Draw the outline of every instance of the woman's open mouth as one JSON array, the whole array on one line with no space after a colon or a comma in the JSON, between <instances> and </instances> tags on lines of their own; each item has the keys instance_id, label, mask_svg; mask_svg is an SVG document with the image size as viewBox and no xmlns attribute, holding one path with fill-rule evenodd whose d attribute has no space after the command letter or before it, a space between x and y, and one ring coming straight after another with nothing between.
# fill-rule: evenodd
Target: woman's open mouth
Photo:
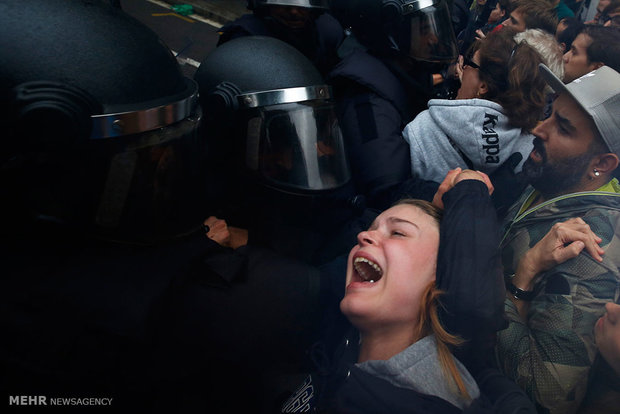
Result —
<instances>
[{"instance_id":1,"label":"woman's open mouth","mask_svg":"<svg viewBox=\"0 0 620 414\"><path fill-rule=\"evenodd\" d=\"M354 258L353 263L354 271L354 275L358 275L360 280L352 280L355 281L359 281L363 282L374 283L381 279L383 275L383 271L379 265L373 261L365 257L358 256Z\"/></svg>"}]
</instances>

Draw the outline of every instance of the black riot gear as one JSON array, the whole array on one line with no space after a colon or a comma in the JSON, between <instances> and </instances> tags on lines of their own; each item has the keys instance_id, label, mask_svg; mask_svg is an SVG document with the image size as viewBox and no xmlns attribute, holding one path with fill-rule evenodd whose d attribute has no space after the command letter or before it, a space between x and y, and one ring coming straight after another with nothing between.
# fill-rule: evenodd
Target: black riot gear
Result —
<instances>
[{"instance_id":1,"label":"black riot gear","mask_svg":"<svg viewBox=\"0 0 620 414\"><path fill-rule=\"evenodd\" d=\"M272 38L254 36L235 39L219 47L201 63L195 77L200 86L201 98L207 115L228 113L241 128L231 141L224 144L209 134L214 157L227 159L224 153L230 151L231 157L227 162L235 162L265 185L289 192L312 192L336 189L346 183L349 177L340 131L330 98L331 90L311 63L295 49L283 42ZM232 145L227 150L220 147L228 144ZM215 120L221 123L221 115Z\"/></svg>"},{"instance_id":2,"label":"black riot gear","mask_svg":"<svg viewBox=\"0 0 620 414\"><path fill-rule=\"evenodd\" d=\"M287 6L291 6L305 8L329 10L329 0L248 0L248 9L254 10L261 7L266 6L272 5Z\"/></svg>"},{"instance_id":3,"label":"black riot gear","mask_svg":"<svg viewBox=\"0 0 620 414\"><path fill-rule=\"evenodd\" d=\"M327 0L256 0L248 2L248 7L253 13L244 15L222 27L219 34L218 46L238 37L251 36L268 36L281 40L293 46L309 59L324 77L338 61L337 50L344 37L344 31L340 24L329 12L329 5Z\"/></svg>"},{"instance_id":4,"label":"black riot gear","mask_svg":"<svg viewBox=\"0 0 620 414\"><path fill-rule=\"evenodd\" d=\"M376 53L390 51L396 54L427 62L449 62L455 60L457 56L456 43L449 12L446 0L336 0L333 9L346 27L350 27L352 31L363 44Z\"/></svg>"},{"instance_id":5,"label":"black riot gear","mask_svg":"<svg viewBox=\"0 0 620 414\"><path fill-rule=\"evenodd\" d=\"M201 186L200 158L203 148L196 134L200 117L196 82L183 76L173 55L152 31L108 2L77 0L54 2L43 0L29 0L18 3L2 3L1 9L0 39L2 59L0 65L0 97L5 108L0 115L5 134L1 158L7 198L14 212L33 225L42 221L53 222L82 230L97 237L127 242L151 242L167 239L193 231L202 222L195 194Z\"/></svg>"},{"instance_id":6,"label":"black riot gear","mask_svg":"<svg viewBox=\"0 0 620 414\"><path fill-rule=\"evenodd\" d=\"M327 77L334 89L337 99L339 119L351 163L352 175L357 192L365 195L369 206L384 209L403 196L403 182L412 182L411 164L406 142L402 138L401 130L419 113L427 108L427 102L435 96L433 74L438 74L447 63L456 59L456 45L447 8L442 0L335 0L331 8L346 28L347 36L339 48L338 53L341 59ZM426 189L433 186L424 184L416 197L426 197Z\"/></svg>"},{"instance_id":7,"label":"black riot gear","mask_svg":"<svg viewBox=\"0 0 620 414\"><path fill-rule=\"evenodd\" d=\"M208 147L208 215L224 218L230 225L249 229L249 243L270 247L278 253L311 261L318 261L317 254L325 248L327 238L333 238L334 229L359 212L351 204L355 197L350 181L349 167L334 104L331 100L331 89L308 59L290 45L272 37L251 36L234 39L220 46L203 61L194 76L199 85L201 105L204 111L203 125Z\"/></svg>"},{"instance_id":8,"label":"black riot gear","mask_svg":"<svg viewBox=\"0 0 620 414\"><path fill-rule=\"evenodd\" d=\"M203 274L198 256L204 254L206 241L202 229L205 208L200 201L204 190L202 170L204 147L197 134L201 117L196 82L183 76L179 64L159 36L108 0L28 0L0 2L0 123L3 129L0 151L0 196L5 220L0 240L3 268L0 298L3 308L0 370L7 395L107 396L114 412L150 412L164 393L159 388L162 358L152 359L168 295L189 273Z\"/></svg>"}]
</instances>

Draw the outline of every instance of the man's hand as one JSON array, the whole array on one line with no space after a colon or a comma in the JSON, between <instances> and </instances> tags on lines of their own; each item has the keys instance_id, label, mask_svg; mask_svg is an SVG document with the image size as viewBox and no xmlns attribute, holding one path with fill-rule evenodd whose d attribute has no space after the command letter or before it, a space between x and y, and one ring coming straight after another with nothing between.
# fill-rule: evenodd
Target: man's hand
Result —
<instances>
[{"instance_id":1,"label":"man's hand","mask_svg":"<svg viewBox=\"0 0 620 414\"><path fill-rule=\"evenodd\" d=\"M207 237L225 247L230 247L234 249L247 244L248 238L248 233L246 229L237 228L228 226L225 220L220 219L214 216L211 216L205 220L203 224L208 227L208 231L206 233Z\"/></svg>"},{"instance_id":2,"label":"man's hand","mask_svg":"<svg viewBox=\"0 0 620 414\"><path fill-rule=\"evenodd\" d=\"M531 290L533 286L533 279L538 274L579 255L585 249L596 261L602 261L602 255L605 251L598 245L602 240L592 231L587 223L582 218L573 218L564 222L556 223L545 236L524 255L520 262L513 281L514 285L524 290Z\"/></svg>"},{"instance_id":3,"label":"man's hand","mask_svg":"<svg viewBox=\"0 0 620 414\"><path fill-rule=\"evenodd\" d=\"M531 291L534 287L533 281L536 275L579 255L585 249L596 261L603 261L601 256L605 252L598 244L602 241L581 218L573 218L564 222L556 223L543 238L525 253L518 266L512 281L513 285L525 291ZM525 319L529 308L529 302L515 299L512 295L508 295L515 305L519 314Z\"/></svg>"},{"instance_id":4,"label":"man's hand","mask_svg":"<svg viewBox=\"0 0 620 414\"><path fill-rule=\"evenodd\" d=\"M486 174L479 171L469 170L470 169L462 170L460 167L449 171L435 194L432 202L437 208L443 209L444 207L442 198L444 194L454 187L458 183L465 180L477 180L483 182L487 187L489 191L489 194L493 194L494 188L489 178Z\"/></svg>"}]
</instances>

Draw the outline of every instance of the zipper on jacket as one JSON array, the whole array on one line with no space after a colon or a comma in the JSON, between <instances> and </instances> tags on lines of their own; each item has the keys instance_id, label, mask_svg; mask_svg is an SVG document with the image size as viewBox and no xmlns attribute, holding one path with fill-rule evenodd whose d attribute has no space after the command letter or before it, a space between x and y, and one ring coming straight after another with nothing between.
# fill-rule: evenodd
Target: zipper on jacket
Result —
<instances>
[{"instance_id":1,"label":"zipper on jacket","mask_svg":"<svg viewBox=\"0 0 620 414\"><path fill-rule=\"evenodd\" d=\"M565 195L559 196L550 200L544 202L534 207L530 208L519 215L518 212L513 220L511 220L510 224L504 234L500 243L500 247L512 228L514 224L520 221L526 216L536 211L541 208L556 202L571 198L574 198L584 196L604 195L611 196L620 197L619 193L606 192L598 191L589 191L587 192L583 192L573 193ZM518 211L520 211L522 206L524 205L535 190L532 190L525 200L521 205Z\"/></svg>"}]
</instances>

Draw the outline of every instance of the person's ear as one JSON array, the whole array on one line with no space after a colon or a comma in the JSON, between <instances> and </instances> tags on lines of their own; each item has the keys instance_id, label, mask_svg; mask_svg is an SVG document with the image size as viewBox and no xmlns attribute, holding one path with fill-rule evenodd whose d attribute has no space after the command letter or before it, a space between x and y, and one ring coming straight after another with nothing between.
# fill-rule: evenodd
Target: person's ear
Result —
<instances>
[{"instance_id":1,"label":"person's ear","mask_svg":"<svg viewBox=\"0 0 620 414\"><path fill-rule=\"evenodd\" d=\"M486 83L487 82L481 82L481 83L478 88L478 96L484 96L488 91L488 87Z\"/></svg>"},{"instance_id":2,"label":"person's ear","mask_svg":"<svg viewBox=\"0 0 620 414\"><path fill-rule=\"evenodd\" d=\"M599 69L600 67L604 66L604 63L602 62L594 62L593 65L594 65L594 69L593 70Z\"/></svg>"},{"instance_id":3,"label":"person's ear","mask_svg":"<svg viewBox=\"0 0 620 414\"><path fill-rule=\"evenodd\" d=\"M615 169L617 168L620 163L619 157L613 153L606 153L598 155L594 160L592 171L596 170L601 174L612 174Z\"/></svg>"}]
</instances>

